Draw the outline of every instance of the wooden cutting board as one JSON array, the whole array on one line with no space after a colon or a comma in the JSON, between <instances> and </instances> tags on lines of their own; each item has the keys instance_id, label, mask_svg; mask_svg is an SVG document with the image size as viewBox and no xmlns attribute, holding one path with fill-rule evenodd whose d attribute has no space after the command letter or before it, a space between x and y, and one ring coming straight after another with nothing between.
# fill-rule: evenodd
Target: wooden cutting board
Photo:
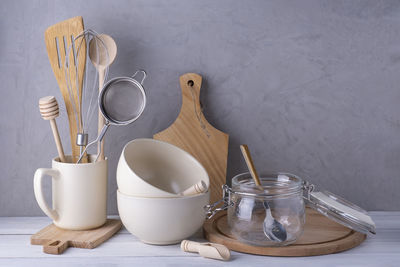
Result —
<instances>
[{"instance_id":1,"label":"wooden cutting board","mask_svg":"<svg viewBox=\"0 0 400 267\"><path fill-rule=\"evenodd\" d=\"M227 222L227 212L221 212L216 215L205 223L203 227L205 237L211 242L222 244L235 251L252 254L274 256L310 256L330 254L347 250L357 246L366 239L366 235L347 228L333 221L313 210L306 208L306 222L303 234L297 242L291 245L283 247L263 247L248 245L240 242L233 237Z\"/></svg>"},{"instance_id":2,"label":"wooden cutting board","mask_svg":"<svg viewBox=\"0 0 400 267\"><path fill-rule=\"evenodd\" d=\"M226 173L228 150L228 143L229 135L213 127L205 118L202 112L200 101L200 93L202 78L200 75L193 73L187 73L180 76L180 84L182 92L182 104L180 112L174 123L166 129L154 135L154 139L164 141L179 147L186 151L196 158L204 167L208 173L210 180L210 202L213 203L221 199L222 193L222 187L226 182Z\"/></svg>"},{"instance_id":3,"label":"wooden cutting board","mask_svg":"<svg viewBox=\"0 0 400 267\"><path fill-rule=\"evenodd\" d=\"M104 225L98 228L90 230L82 231L65 230L57 227L53 224L49 225L41 230L37 233L31 236L31 245L43 245L43 252L50 254L61 254L69 247L92 249L98 246L119 231L122 226L121 220L112 219L108 219Z\"/></svg>"}]
</instances>

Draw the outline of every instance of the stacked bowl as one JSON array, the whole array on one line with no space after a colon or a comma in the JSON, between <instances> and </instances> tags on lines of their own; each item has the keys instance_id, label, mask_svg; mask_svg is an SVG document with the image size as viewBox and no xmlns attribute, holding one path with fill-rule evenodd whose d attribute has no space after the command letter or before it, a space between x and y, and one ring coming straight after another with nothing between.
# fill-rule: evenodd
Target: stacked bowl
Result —
<instances>
[{"instance_id":1,"label":"stacked bowl","mask_svg":"<svg viewBox=\"0 0 400 267\"><path fill-rule=\"evenodd\" d=\"M164 142L152 139L136 139L126 144L123 150L117 168L117 182L118 186L117 195L118 209L121 220L128 231L145 243L161 245L174 244L194 234L202 225L205 219L205 212L203 207L209 203L209 191L193 194L198 188L203 189L209 187L209 177L203 166L192 156L180 148Z\"/></svg>"}]
</instances>

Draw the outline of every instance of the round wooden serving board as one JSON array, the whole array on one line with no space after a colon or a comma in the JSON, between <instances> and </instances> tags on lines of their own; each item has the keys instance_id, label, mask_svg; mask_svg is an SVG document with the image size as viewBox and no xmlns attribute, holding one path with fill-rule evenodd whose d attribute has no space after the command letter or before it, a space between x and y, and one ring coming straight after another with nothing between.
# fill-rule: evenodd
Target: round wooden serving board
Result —
<instances>
[{"instance_id":1,"label":"round wooden serving board","mask_svg":"<svg viewBox=\"0 0 400 267\"><path fill-rule=\"evenodd\" d=\"M296 243L283 247L262 247L249 245L241 243L232 236L227 221L227 212L222 212L218 213L211 219L206 222L203 227L205 236L209 241L225 245L230 249L238 252L242 252L252 254L274 256L311 256L335 253L347 250L357 246L366 239L366 235L347 228L333 221L313 210L306 208L306 222L303 235Z\"/></svg>"}]
</instances>

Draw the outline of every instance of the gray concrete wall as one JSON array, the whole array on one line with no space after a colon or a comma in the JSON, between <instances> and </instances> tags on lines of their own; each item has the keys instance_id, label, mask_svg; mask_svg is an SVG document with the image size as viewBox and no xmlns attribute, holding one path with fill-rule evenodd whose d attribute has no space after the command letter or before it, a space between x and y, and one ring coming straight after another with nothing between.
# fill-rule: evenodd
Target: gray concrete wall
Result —
<instances>
[{"instance_id":1,"label":"gray concrete wall","mask_svg":"<svg viewBox=\"0 0 400 267\"><path fill-rule=\"evenodd\" d=\"M110 34L118 43L118 56L110 71L110 77L132 74L137 68L144 68L150 74L145 84L148 94L148 105L142 117L131 126L111 128L107 136L106 150L109 158L109 214L117 214L115 170L119 155L125 143L137 137L150 137L173 122L178 113L180 101L179 75L188 72L199 72L204 78L202 96L206 117L216 127L230 134L230 146L227 179L246 169L239 150L239 143L247 143L253 151L256 165L260 169L292 172L369 210L399 210L400 196L400 1L187 1L11 1L0 1L0 79L1 83L0 116L0 216L43 215L34 198L32 181L34 172L38 167L50 167L50 159L57 154L49 125L41 119L37 105L39 97L54 94L62 104L62 98L48 60L44 40L44 32L47 27L65 19L79 15L84 17L85 27ZM65 148L69 151L67 122L65 111L58 120ZM46 190L50 195L50 183L45 183Z\"/></svg>"}]
</instances>

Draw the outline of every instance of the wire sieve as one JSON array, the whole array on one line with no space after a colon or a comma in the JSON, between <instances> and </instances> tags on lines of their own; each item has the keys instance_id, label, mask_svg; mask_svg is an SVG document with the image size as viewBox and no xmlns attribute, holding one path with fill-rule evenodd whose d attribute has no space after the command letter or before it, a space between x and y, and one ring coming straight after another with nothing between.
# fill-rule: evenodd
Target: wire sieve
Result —
<instances>
[{"instance_id":1,"label":"wire sieve","mask_svg":"<svg viewBox=\"0 0 400 267\"><path fill-rule=\"evenodd\" d=\"M87 149L94 144L102 140L110 125L120 126L121 125L127 125L137 120L144 110L146 103L146 95L143 87L143 83L146 77L146 72L143 70L138 70L130 77L119 77L112 79L105 84L99 95L98 102L99 108L106 121L105 124L97 138L88 144L81 154L77 162L79 163ZM139 83L135 78L140 71L143 76L142 80ZM95 161L98 161L99 154L98 154Z\"/></svg>"}]
</instances>

